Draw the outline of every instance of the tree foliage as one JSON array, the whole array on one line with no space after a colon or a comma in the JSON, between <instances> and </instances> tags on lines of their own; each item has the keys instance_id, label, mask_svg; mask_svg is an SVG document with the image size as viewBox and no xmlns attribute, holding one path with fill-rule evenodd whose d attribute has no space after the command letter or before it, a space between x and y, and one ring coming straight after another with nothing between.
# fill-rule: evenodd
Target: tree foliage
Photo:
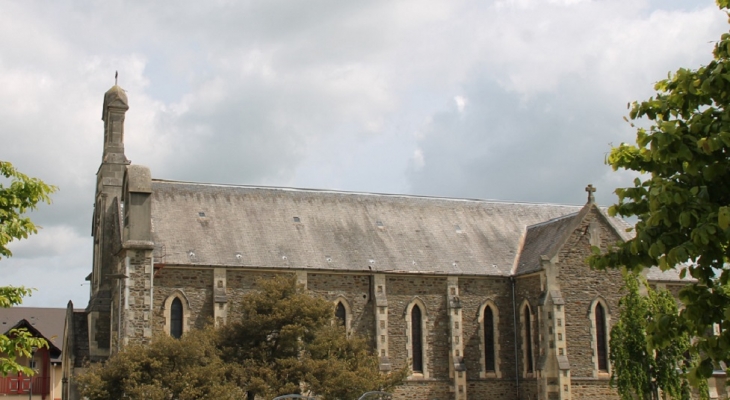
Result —
<instances>
[{"instance_id":1,"label":"tree foliage","mask_svg":"<svg viewBox=\"0 0 730 400\"><path fill-rule=\"evenodd\" d=\"M0 160L0 176L4 177L4 181L9 181L9 185L4 185L0 179L0 258L12 256L11 251L7 248L7 244L14 240L26 238L31 234L36 234L38 228L24 213L36 209L38 204L43 202L50 203L50 195L57 189L36 178L29 177L13 167L11 163Z\"/></svg>"},{"instance_id":2,"label":"tree foliage","mask_svg":"<svg viewBox=\"0 0 730 400\"><path fill-rule=\"evenodd\" d=\"M334 305L330 302L313 296L296 286L294 277L281 276L257 282L260 289L244 296L239 306L241 318L219 329L208 328L187 333L179 340L166 336L156 337L150 346L130 346L113 356L103 365L95 365L79 379L80 394L92 400L113 399L244 399L250 393L259 398L269 399L282 394L303 393L327 399L353 399L370 390L389 389L403 380L407 373L406 369L387 374L380 372L378 361L365 339L346 333L344 327L334 323Z\"/></svg>"},{"instance_id":3,"label":"tree foliage","mask_svg":"<svg viewBox=\"0 0 730 400\"><path fill-rule=\"evenodd\" d=\"M90 400L140 399L153 400L191 400L222 399L239 400L244 398L244 392L234 384L233 370L222 361L219 350L215 344L215 334L211 328L189 332L178 340L168 336L158 336L150 345L130 345L107 360L105 364L91 364L89 371L78 378L79 393Z\"/></svg>"},{"instance_id":4,"label":"tree foliage","mask_svg":"<svg viewBox=\"0 0 730 400\"><path fill-rule=\"evenodd\" d=\"M31 234L37 233L38 227L24 213L37 208L38 203L44 202L50 203L50 194L54 192L56 188L46 184L39 179L29 177L16 170L11 163L0 160L0 259L12 256L11 252L7 247L8 243L14 240L26 238ZM18 357L29 357L33 347L47 347L47 343L41 338L36 338L24 329L14 329L4 334L0 334L0 364L0 374L4 375L21 372L27 375L32 375L33 371L29 368L21 365L16 362ZM0 308L6 308L21 304L23 297L31 295L31 288L6 286L0 288Z\"/></svg>"},{"instance_id":5,"label":"tree foliage","mask_svg":"<svg viewBox=\"0 0 730 400\"><path fill-rule=\"evenodd\" d=\"M365 340L346 333L344 327L334 324L334 307L331 302L310 295L302 288L296 286L294 277L281 276L258 282L262 290L246 295L241 303L241 319L221 329L221 343L225 360L239 366L241 385L254 394L268 398L278 395L303 392L312 395L322 395L326 399L342 399L355 398L366 391L391 388L405 378L408 370L399 370L387 375L379 371L377 357L370 350Z\"/></svg>"},{"instance_id":6,"label":"tree foliage","mask_svg":"<svg viewBox=\"0 0 730 400\"><path fill-rule=\"evenodd\" d=\"M630 120L648 120L650 128L637 128L636 144L622 144L612 150L606 161L614 168L640 172L642 176L635 179L633 187L615 189L619 202L609 209L611 214L637 218L635 237L603 255L597 253L588 260L593 267L603 268L624 266L635 271L651 266L658 266L663 270L675 268L684 276L688 274L696 281L681 292L680 299L686 307L679 318L669 316L657 319L670 321L678 327L676 331L657 329L652 331L653 338L658 344L671 342L675 336L687 333L697 338L695 345L703 359L696 371L702 377L709 377L718 361L730 362L730 297L724 288L730 279L729 257L730 243L730 33L725 33L715 45L711 62L695 70L681 68L655 85L656 94L647 100L633 103L630 110ZM724 11L728 9L730 1L722 0L717 2Z\"/></svg>"},{"instance_id":7,"label":"tree foliage","mask_svg":"<svg viewBox=\"0 0 730 400\"><path fill-rule=\"evenodd\" d=\"M624 273L624 295L620 301L620 318L612 328L610 338L610 358L612 365L612 384L616 385L622 400L644 399L649 400L658 400L660 391L673 399L690 399L690 392L687 374L690 361L686 357L690 349L690 338L686 333L679 335L670 343L658 347L652 342L651 329L673 329L674 327L664 326L663 321L652 325L654 318L663 315L678 315L676 299L666 290L653 290L642 277L634 273ZM645 296L641 292L641 286L646 290Z\"/></svg>"}]
</instances>

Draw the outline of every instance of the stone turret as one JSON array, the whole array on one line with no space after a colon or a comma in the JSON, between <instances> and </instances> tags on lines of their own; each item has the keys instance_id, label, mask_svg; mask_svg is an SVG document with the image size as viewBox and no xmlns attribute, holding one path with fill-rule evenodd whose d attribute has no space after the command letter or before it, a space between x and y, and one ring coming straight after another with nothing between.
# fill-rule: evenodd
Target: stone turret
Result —
<instances>
[{"instance_id":1,"label":"stone turret","mask_svg":"<svg viewBox=\"0 0 730 400\"><path fill-rule=\"evenodd\" d=\"M129 109L128 100L126 94L122 88L116 84L106 92L104 96L102 119L104 122L104 147L102 163L119 164L127 164L130 162L126 158L124 152L124 125L125 113Z\"/></svg>"}]
</instances>

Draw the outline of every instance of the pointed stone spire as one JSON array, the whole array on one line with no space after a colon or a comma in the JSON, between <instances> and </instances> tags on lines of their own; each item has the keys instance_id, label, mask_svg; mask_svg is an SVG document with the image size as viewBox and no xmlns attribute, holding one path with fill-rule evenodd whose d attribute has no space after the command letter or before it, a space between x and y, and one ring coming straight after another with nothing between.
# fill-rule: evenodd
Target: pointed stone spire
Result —
<instances>
[{"instance_id":1,"label":"pointed stone spire","mask_svg":"<svg viewBox=\"0 0 730 400\"><path fill-rule=\"evenodd\" d=\"M585 189L585 190L588 194L588 203L595 203L595 199L594 194L596 192L596 188L591 184L589 184Z\"/></svg>"}]
</instances>

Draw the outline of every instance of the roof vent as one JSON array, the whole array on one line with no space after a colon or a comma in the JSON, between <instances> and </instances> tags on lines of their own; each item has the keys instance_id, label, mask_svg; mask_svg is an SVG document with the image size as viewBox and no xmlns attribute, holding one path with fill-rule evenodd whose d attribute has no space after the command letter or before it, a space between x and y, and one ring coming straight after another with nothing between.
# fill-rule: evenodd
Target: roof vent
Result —
<instances>
[{"instance_id":1,"label":"roof vent","mask_svg":"<svg viewBox=\"0 0 730 400\"><path fill-rule=\"evenodd\" d=\"M329 264L330 263L332 262L332 258L330 256L326 256L326 260Z\"/></svg>"},{"instance_id":2,"label":"roof vent","mask_svg":"<svg viewBox=\"0 0 730 400\"><path fill-rule=\"evenodd\" d=\"M195 256L195 254L193 250L189 250L188 252L188 256L191 258L194 258Z\"/></svg>"},{"instance_id":3,"label":"roof vent","mask_svg":"<svg viewBox=\"0 0 730 400\"><path fill-rule=\"evenodd\" d=\"M296 216L294 218L293 216L293 220L295 223L299 223L300 221L300 217Z\"/></svg>"},{"instance_id":4,"label":"roof vent","mask_svg":"<svg viewBox=\"0 0 730 400\"><path fill-rule=\"evenodd\" d=\"M205 217L205 213L201 211L202 212L198 212L198 216L201 217Z\"/></svg>"},{"instance_id":5,"label":"roof vent","mask_svg":"<svg viewBox=\"0 0 730 400\"><path fill-rule=\"evenodd\" d=\"M374 264L375 262L375 260L373 259L369 259L369 264Z\"/></svg>"},{"instance_id":6,"label":"roof vent","mask_svg":"<svg viewBox=\"0 0 730 400\"><path fill-rule=\"evenodd\" d=\"M286 261L287 260L287 256L285 255L283 255L282 258L282 260Z\"/></svg>"},{"instance_id":7,"label":"roof vent","mask_svg":"<svg viewBox=\"0 0 730 400\"><path fill-rule=\"evenodd\" d=\"M456 233L462 233L462 230L458 224L456 225L454 225Z\"/></svg>"},{"instance_id":8,"label":"roof vent","mask_svg":"<svg viewBox=\"0 0 730 400\"><path fill-rule=\"evenodd\" d=\"M383 221L376 221L376 226L380 228L382 228L384 226L382 222Z\"/></svg>"},{"instance_id":9,"label":"roof vent","mask_svg":"<svg viewBox=\"0 0 730 400\"><path fill-rule=\"evenodd\" d=\"M242 254L240 253L236 253L235 255L236 259L240 261L241 259L242 261Z\"/></svg>"}]
</instances>

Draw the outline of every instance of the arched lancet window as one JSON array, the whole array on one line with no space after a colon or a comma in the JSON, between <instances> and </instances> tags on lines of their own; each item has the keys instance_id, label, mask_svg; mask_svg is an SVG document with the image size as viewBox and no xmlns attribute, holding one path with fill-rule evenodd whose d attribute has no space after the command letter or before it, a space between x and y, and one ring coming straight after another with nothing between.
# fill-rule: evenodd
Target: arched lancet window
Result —
<instances>
[{"instance_id":1,"label":"arched lancet window","mask_svg":"<svg viewBox=\"0 0 730 400\"><path fill-rule=\"evenodd\" d=\"M595 316L596 338L596 351L599 371L603 371L608 372L607 342L605 310L601 303L597 303L595 307Z\"/></svg>"},{"instance_id":2,"label":"arched lancet window","mask_svg":"<svg viewBox=\"0 0 730 400\"><path fill-rule=\"evenodd\" d=\"M172 302L170 310L170 336L176 338L180 338L183 333L183 307L182 303L180 299L176 297Z\"/></svg>"},{"instance_id":3,"label":"arched lancet window","mask_svg":"<svg viewBox=\"0 0 730 400\"><path fill-rule=\"evenodd\" d=\"M490 306L486 306L484 310L484 316L483 321L484 327L484 342L485 372L493 372L496 370L495 353L495 334L494 317L492 309Z\"/></svg>"},{"instance_id":4,"label":"arched lancet window","mask_svg":"<svg viewBox=\"0 0 730 400\"><path fill-rule=\"evenodd\" d=\"M422 324L422 315L420 307L418 305L414 305L411 311L411 321L412 365L412 369L414 373L423 373L423 347Z\"/></svg>"},{"instance_id":5,"label":"arched lancet window","mask_svg":"<svg viewBox=\"0 0 730 400\"><path fill-rule=\"evenodd\" d=\"M347 327L347 312L345 307L342 302L338 302L335 311L335 315L337 322L343 326Z\"/></svg>"},{"instance_id":6,"label":"arched lancet window","mask_svg":"<svg viewBox=\"0 0 730 400\"><path fill-rule=\"evenodd\" d=\"M528 373L533 373L533 344L531 328L531 314L530 309L527 304L524 308L524 320L525 324L524 328L525 336L525 355L526 369Z\"/></svg>"}]
</instances>

